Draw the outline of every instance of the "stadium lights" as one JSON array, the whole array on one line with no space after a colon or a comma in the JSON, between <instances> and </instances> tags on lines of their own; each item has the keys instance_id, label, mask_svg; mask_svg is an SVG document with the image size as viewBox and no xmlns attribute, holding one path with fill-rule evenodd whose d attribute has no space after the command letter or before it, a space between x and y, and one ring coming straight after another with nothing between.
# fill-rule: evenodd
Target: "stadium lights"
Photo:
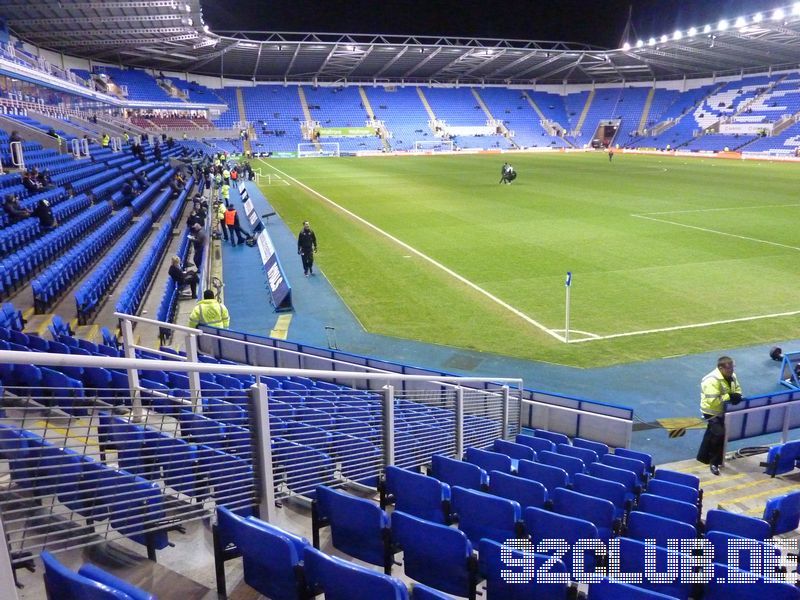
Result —
<instances>
[{"instance_id":1,"label":"stadium lights","mask_svg":"<svg viewBox=\"0 0 800 600\"><path fill-rule=\"evenodd\" d=\"M711 32L712 29L710 25L706 25L703 30L703 33L707 34Z\"/></svg>"},{"instance_id":2,"label":"stadium lights","mask_svg":"<svg viewBox=\"0 0 800 600\"><path fill-rule=\"evenodd\" d=\"M642 40L638 40L636 46L638 48L640 48L644 46L644 41Z\"/></svg>"},{"instance_id":3,"label":"stadium lights","mask_svg":"<svg viewBox=\"0 0 800 600\"><path fill-rule=\"evenodd\" d=\"M739 29L745 27L747 23L745 18L743 17L738 17L735 22L735 27Z\"/></svg>"},{"instance_id":4,"label":"stadium lights","mask_svg":"<svg viewBox=\"0 0 800 600\"><path fill-rule=\"evenodd\" d=\"M754 23L759 23L763 21L763 14L760 12L759 12L754 15L753 20Z\"/></svg>"},{"instance_id":5,"label":"stadium lights","mask_svg":"<svg viewBox=\"0 0 800 600\"><path fill-rule=\"evenodd\" d=\"M782 8L778 8L773 12L772 19L778 21L776 20L781 20L784 18L785 14Z\"/></svg>"},{"instance_id":6,"label":"stadium lights","mask_svg":"<svg viewBox=\"0 0 800 600\"><path fill-rule=\"evenodd\" d=\"M673 35L673 40L678 40L682 39L683 35L681 31L675 31Z\"/></svg>"},{"instance_id":7,"label":"stadium lights","mask_svg":"<svg viewBox=\"0 0 800 600\"><path fill-rule=\"evenodd\" d=\"M656 42L655 38L651 37L648 41L648 45L650 46L654 46L656 43Z\"/></svg>"},{"instance_id":8,"label":"stadium lights","mask_svg":"<svg viewBox=\"0 0 800 600\"><path fill-rule=\"evenodd\" d=\"M793 4L792 15L800 15L800 2L797 2Z\"/></svg>"},{"instance_id":9,"label":"stadium lights","mask_svg":"<svg viewBox=\"0 0 800 600\"><path fill-rule=\"evenodd\" d=\"M667 35L662 35L661 38L661 43L666 43L668 40L669 39Z\"/></svg>"},{"instance_id":10,"label":"stadium lights","mask_svg":"<svg viewBox=\"0 0 800 600\"><path fill-rule=\"evenodd\" d=\"M723 31L727 30L729 25L727 20L722 19L718 24L717 29L719 31Z\"/></svg>"},{"instance_id":11,"label":"stadium lights","mask_svg":"<svg viewBox=\"0 0 800 600\"><path fill-rule=\"evenodd\" d=\"M690 27L687 33L689 37L694 37L697 33L697 28L693 27Z\"/></svg>"},{"instance_id":12,"label":"stadium lights","mask_svg":"<svg viewBox=\"0 0 800 600\"><path fill-rule=\"evenodd\" d=\"M626 41L623 45L622 49L625 51L629 51L631 49L631 45L627 42Z\"/></svg>"}]
</instances>

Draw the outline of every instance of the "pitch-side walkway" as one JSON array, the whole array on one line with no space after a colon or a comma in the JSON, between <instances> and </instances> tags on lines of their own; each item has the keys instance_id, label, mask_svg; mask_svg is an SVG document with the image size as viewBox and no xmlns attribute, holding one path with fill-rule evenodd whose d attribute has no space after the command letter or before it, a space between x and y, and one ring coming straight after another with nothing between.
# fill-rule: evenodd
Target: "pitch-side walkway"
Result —
<instances>
[{"instance_id":1,"label":"pitch-side walkway","mask_svg":"<svg viewBox=\"0 0 800 600\"><path fill-rule=\"evenodd\" d=\"M580 369L422 343L367 333L324 276L326 239L320 238L314 277L304 278L296 247L296 235L278 217L269 217L267 227L292 288L294 308L286 339L327 348L329 338L325 328L333 326L339 348L349 352L373 356L392 361L467 375L523 377L526 387L633 407L641 423L634 434L633 447L653 453L658 464L691 458L700 442L702 429L690 429L683 438L670 439L664 429L645 425L659 419L679 417L698 417L699 380L715 366L719 354L729 354L737 360L737 372L746 394L753 395L778 390L778 364L768 359L769 345L746 348L721 348L717 352L594 369ZM278 316L271 308L257 248L224 245L223 257L226 303L231 313L231 329L266 335L275 328ZM254 205L259 214L273 211L268 201L253 182L248 182L247 187ZM244 224L244 213L238 193L232 190L231 197ZM800 340L776 342L785 349L798 349ZM776 440L756 438L732 447L749 446Z\"/></svg>"}]
</instances>

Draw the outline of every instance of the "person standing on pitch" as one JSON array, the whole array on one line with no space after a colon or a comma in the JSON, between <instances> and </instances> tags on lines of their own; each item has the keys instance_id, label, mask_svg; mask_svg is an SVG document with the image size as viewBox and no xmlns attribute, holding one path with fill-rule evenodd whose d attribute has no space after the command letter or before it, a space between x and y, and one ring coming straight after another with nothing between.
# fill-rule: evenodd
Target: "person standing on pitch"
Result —
<instances>
[{"instance_id":1,"label":"person standing on pitch","mask_svg":"<svg viewBox=\"0 0 800 600\"><path fill-rule=\"evenodd\" d=\"M301 257L305 276L313 275L313 256L317 251L317 242L316 237L308 221L304 221L302 230L298 236L298 253Z\"/></svg>"},{"instance_id":2,"label":"person standing on pitch","mask_svg":"<svg viewBox=\"0 0 800 600\"><path fill-rule=\"evenodd\" d=\"M724 416L726 403L737 404L742 401L742 390L734 371L734 360L727 356L721 356L717 362L717 367L701 379L701 396L700 407L703 417L707 422L707 428L696 457L698 461L709 465L711 473L718 476L723 459L725 432Z\"/></svg>"}]
</instances>

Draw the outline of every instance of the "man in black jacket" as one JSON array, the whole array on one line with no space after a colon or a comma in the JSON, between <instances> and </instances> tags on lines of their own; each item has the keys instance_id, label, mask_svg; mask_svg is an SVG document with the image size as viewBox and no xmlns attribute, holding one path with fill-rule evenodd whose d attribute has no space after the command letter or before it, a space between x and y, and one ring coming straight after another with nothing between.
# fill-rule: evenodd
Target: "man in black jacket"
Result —
<instances>
[{"instance_id":1,"label":"man in black jacket","mask_svg":"<svg viewBox=\"0 0 800 600\"><path fill-rule=\"evenodd\" d=\"M301 256L305 276L313 275L313 256L317 251L317 242L316 237L308 221L304 221L302 230L298 236L298 252Z\"/></svg>"},{"instance_id":2,"label":"man in black jacket","mask_svg":"<svg viewBox=\"0 0 800 600\"><path fill-rule=\"evenodd\" d=\"M191 290L191 299L197 299L197 286L199 279L197 271L191 270L186 270L181 268L181 260L179 256L176 255L171 258L171 265L168 272L170 278L174 280L179 289L182 285L189 285Z\"/></svg>"}]
</instances>

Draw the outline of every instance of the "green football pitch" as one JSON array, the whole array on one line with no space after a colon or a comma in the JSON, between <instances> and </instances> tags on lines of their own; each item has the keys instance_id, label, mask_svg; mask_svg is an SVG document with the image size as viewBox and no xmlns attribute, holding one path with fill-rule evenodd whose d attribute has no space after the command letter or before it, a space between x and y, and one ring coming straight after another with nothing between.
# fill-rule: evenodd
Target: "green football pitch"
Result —
<instances>
[{"instance_id":1,"label":"green football pitch","mask_svg":"<svg viewBox=\"0 0 800 600\"><path fill-rule=\"evenodd\" d=\"M321 245L317 263L366 329L371 332L492 353L577 366L608 365L800 337L800 201L798 194L799 166L778 163L617 154L611 163L603 153L547 153L511 155L457 155L256 161L264 194L295 232L303 220L310 220ZM565 274L572 271L570 341L565 343ZM500 167L507 157L520 175L512 185L499 185Z\"/></svg>"}]
</instances>

